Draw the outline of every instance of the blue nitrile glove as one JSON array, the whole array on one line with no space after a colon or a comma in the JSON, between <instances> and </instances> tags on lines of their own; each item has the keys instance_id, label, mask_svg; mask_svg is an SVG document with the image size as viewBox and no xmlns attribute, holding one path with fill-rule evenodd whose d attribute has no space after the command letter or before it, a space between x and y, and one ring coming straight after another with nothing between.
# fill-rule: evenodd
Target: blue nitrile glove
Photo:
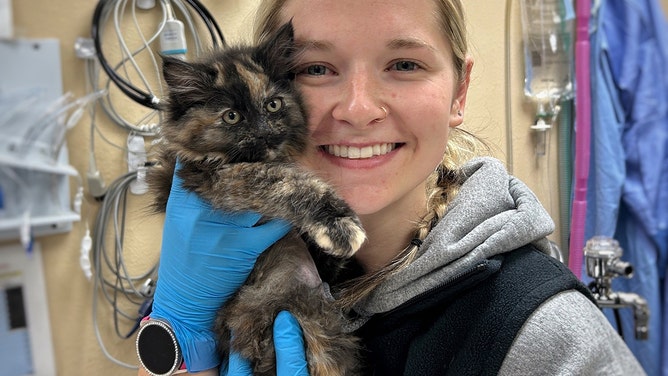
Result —
<instances>
[{"instance_id":1,"label":"blue nitrile glove","mask_svg":"<svg viewBox=\"0 0 668 376\"><path fill-rule=\"evenodd\" d=\"M305 356L303 335L301 328L293 315L286 311L281 311L277 316L274 322L274 344L276 356L277 376L308 376L308 368ZM220 376L252 376L251 366L248 361L240 357L238 353L231 353L227 367L221 367Z\"/></svg>"},{"instance_id":2,"label":"blue nitrile glove","mask_svg":"<svg viewBox=\"0 0 668 376\"><path fill-rule=\"evenodd\" d=\"M184 357L188 371L195 372L216 368L222 363L216 347L216 340L212 330L217 311L237 290L244 282L251 271L259 254L289 232L290 226L286 221L274 220L254 227L261 216L256 213L227 213L213 209L197 195L182 188L181 179L175 175L167 206L163 232L158 278L151 317L168 321L173 328Z\"/></svg>"}]
</instances>

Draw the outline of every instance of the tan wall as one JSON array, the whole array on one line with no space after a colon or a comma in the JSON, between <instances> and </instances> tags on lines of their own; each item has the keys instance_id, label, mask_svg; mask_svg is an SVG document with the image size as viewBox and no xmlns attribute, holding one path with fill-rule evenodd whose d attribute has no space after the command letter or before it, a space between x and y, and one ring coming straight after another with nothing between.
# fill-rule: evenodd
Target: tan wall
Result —
<instances>
[{"instance_id":1,"label":"tan wall","mask_svg":"<svg viewBox=\"0 0 668 376\"><path fill-rule=\"evenodd\" d=\"M84 227L81 221L70 233L42 238L43 253L53 341L58 375L134 375L135 371L122 368L106 359L96 341L92 318L92 284L83 277L78 262L80 242ZM465 3L468 11L475 65L466 118L466 127L479 132L497 147L497 157L506 160L505 149L507 133L505 127L504 30L506 6L504 1L470 1ZM90 35L90 21L97 1L85 0L22 0L13 2L16 36L31 38L55 37L61 41L64 90L79 96L85 93L84 64L74 54L73 45L77 37ZM518 5L514 4L511 10L511 78L513 161L513 172L533 188L555 219L559 222L558 207L556 148L556 133L553 134L549 158L535 160L529 127L533 117L533 107L524 101L522 93L523 76L519 35L520 29ZM145 198L129 196L130 210L125 241L126 258L131 270L137 274L156 261L160 242L161 218L147 216L142 208L146 203ZM233 41L246 33L249 21L248 14L258 1L240 0L220 1L208 0L203 2L217 18L227 38ZM120 340L114 334L109 305L100 299L98 322L108 351L121 361L135 363L133 340ZM125 154L102 141L96 137L98 166L108 184L126 170ZM71 164L84 175L87 170L90 132L88 121L84 120L68 136ZM99 113L98 120L101 132L117 145L124 145L126 133ZM99 204L88 199L85 220L92 225ZM664 7L668 9L668 0L661 0ZM558 232L552 239L558 241Z\"/></svg>"}]
</instances>

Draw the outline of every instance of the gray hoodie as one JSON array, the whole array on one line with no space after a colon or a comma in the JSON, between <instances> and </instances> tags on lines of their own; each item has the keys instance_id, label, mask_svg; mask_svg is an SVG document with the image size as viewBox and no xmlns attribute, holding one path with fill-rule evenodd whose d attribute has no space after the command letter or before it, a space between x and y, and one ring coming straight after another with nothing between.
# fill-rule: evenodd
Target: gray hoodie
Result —
<instances>
[{"instance_id":1,"label":"gray hoodie","mask_svg":"<svg viewBox=\"0 0 668 376\"><path fill-rule=\"evenodd\" d=\"M387 312L419 294L430 290L443 281L471 268L476 264L495 255L509 252L530 243L549 255L552 250L546 236L554 230L553 221L532 192L521 181L509 175L501 162L492 158L476 158L462 168L467 177L458 194L453 200L444 216L425 240L418 257L412 264L384 281L369 297L354 308L361 317L353 325L353 329L362 325L373 314ZM500 371L500 375L644 375L641 366L598 308L581 293L573 290L555 295L538 308L523 326L508 353Z\"/></svg>"}]
</instances>

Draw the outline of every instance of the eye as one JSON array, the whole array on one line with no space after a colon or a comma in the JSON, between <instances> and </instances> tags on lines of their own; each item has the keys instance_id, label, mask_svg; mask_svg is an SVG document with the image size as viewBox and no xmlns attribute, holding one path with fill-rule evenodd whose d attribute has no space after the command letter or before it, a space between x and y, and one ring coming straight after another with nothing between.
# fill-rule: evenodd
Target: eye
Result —
<instances>
[{"instance_id":1,"label":"eye","mask_svg":"<svg viewBox=\"0 0 668 376\"><path fill-rule=\"evenodd\" d=\"M267 111L271 113L275 113L281 110L284 104L282 99L280 98L273 98L267 102L265 108L266 106Z\"/></svg>"},{"instance_id":2,"label":"eye","mask_svg":"<svg viewBox=\"0 0 668 376\"><path fill-rule=\"evenodd\" d=\"M320 64L311 64L309 65L305 64L296 70L296 75L315 76L323 76L333 73L326 65Z\"/></svg>"},{"instance_id":3,"label":"eye","mask_svg":"<svg viewBox=\"0 0 668 376\"><path fill-rule=\"evenodd\" d=\"M414 71L420 68L418 64L414 62L402 60L394 63L391 68L392 68L398 71Z\"/></svg>"},{"instance_id":4,"label":"eye","mask_svg":"<svg viewBox=\"0 0 668 376\"><path fill-rule=\"evenodd\" d=\"M327 72L327 67L323 65L310 65L312 66L308 66L305 70L305 73L316 76L325 75Z\"/></svg>"},{"instance_id":5,"label":"eye","mask_svg":"<svg viewBox=\"0 0 668 376\"><path fill-rule=\"evenodd\" d=\"M240 122L243 118L243 117L240 113L235 110L231 109L225 111L222 115L222 120L226 123L232 125L234 125Z\"/></svg>"}]
</instances>

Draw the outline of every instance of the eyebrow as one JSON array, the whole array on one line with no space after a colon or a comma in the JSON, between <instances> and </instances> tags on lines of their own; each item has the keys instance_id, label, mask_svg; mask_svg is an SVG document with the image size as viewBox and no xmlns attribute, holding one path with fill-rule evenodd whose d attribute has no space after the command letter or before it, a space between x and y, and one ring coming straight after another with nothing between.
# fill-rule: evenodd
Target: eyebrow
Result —
<instances>
[{"instance_id":1,"label":"eyebrow","mask_svg":"<svg viewBox=\"0 0 668 376\"><path fill-rule=\"evenodd\" d=\"M407 37L405 38L396 38L387 43L387 47L392 50L405 49L419 49L423 48L432 51L436 50L428 43L418 38ZM306 41L295 41L295 47L301 52L313 50L318 51L329 51L334 49L334 46L331 42L319 40L308 40Z\"/></svg>"},{"instance_id":2,"label":"eyebrow","mask_svg":"<svg viewBox=\"0 0 668 376\"><path fill-rule=\"evenodd\" d=\"M404 38L399 38L391 40L387 45L387 47L394 50L401 49L419 49L423 48L427 49L431 51L435 51L434 47L428 43L420 39L411 37Z\"/></svg>"},{"instance_id":3,"label":"eyebrow","mask_svg":"<svg viewBox=\"0 0 668 376\"><path fill-rule=\"evenodd\" d=\"M326 41L314 40L308 40L306 41L295 41L295 46L297 50L301 52L311 50L322 51L326 51L334 49L334 47L332 43Z\"/></svg>"}]
</instances>

